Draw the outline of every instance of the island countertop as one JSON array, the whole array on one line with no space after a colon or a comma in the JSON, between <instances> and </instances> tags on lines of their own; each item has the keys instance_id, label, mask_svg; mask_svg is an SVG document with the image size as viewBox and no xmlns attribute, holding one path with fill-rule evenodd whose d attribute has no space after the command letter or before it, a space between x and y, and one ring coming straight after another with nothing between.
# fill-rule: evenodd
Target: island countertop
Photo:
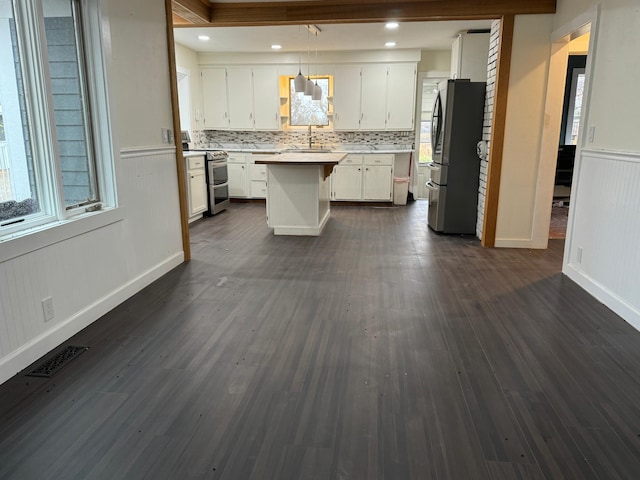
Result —
<instances>
[{"instance_id":1,"label":"island countertop","mask_svg":"<svg viewBox=\"0 0 640 480\"><path fill-rule=\"evenodd\" d=\"M296 165L337 165L347 154L343 153L297 152L288 152L284 153L262 157L255 160L255 164Z\"/></svg>"}]
</instances>

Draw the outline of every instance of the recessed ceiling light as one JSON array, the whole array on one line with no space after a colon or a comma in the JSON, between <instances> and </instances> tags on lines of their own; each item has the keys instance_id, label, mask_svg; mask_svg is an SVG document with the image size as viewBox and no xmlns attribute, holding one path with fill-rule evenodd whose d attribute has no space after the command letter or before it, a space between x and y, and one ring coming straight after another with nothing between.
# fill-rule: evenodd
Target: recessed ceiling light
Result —
<instances>
[{"instance_id":1,"label":"recessed ceiling light","mask_svg":"<svg viewBox=\"0 0 640 480\"><path fill-rule=\"evenodd\" d=\"M210 37L206 35L200 35L199 34L198 39L202 41L206 41L210 40Z\"/></svg>"},{"instance_id":2,"label":"recessed ceiling light","mask_svg":"<svg viewBox=\"0 0 640 480\"><path fill-rule=\"evenodd\" d=\"M396 42L390 41L388 42L386 42L385 45L387 47L394 47L396 46Z\"/></svg>"},{"instance_id":3,"label":"recessed ceiling light","mask_svg":"<svg viewBox=\"0 0 640 480\"><path fill-rule=\"evenodd\" d=\"M273 44L272 46L271 44L271 49L275 50L279 50L283 47L281 45L277 44Z\"/></svg>"},{"instance_id":4,"label":"recessed ceiling light","mask_svg":"<svg viewBox=\"0 0 640 480\"><path fill-rule=\"evenodd\" d=\"M388 22L387 24L386 22L385 28L390 29L396 29L399 27L399 23L395 22Z\"/></svg>"}]
</instances>

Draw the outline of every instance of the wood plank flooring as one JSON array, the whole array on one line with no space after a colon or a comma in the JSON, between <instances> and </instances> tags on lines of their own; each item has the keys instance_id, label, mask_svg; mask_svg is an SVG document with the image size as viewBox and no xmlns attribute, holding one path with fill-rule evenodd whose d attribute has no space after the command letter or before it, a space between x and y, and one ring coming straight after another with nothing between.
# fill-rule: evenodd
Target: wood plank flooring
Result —
<instances>
[{"instance_id":1,"label":"wood plank flooring","mask_svg":"<svg viewBox=\"0 0 640 480\"><path fill-rule=\"evenodd\" d=\"M275 237L266 226L263 204L233 204L229 210L192 226L192 258L65 343L90 346L89 350L51 379L17 376L0 387L0 479L384 479L389 480L640 479L640 334L560 273L563 241L552 241L547 251L483 249L475 238L434 234L426 225L426 203L419 201L401 208L335 207L324 234L318 238Z\"/></svg>"}]
</instances>

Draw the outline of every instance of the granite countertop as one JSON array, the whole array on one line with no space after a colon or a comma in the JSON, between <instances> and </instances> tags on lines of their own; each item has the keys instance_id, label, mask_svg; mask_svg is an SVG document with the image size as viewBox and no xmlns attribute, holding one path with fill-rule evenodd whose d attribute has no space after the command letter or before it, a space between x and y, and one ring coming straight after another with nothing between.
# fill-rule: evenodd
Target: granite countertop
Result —
<instances>
[{"instance_id":1,"label":"granite countertop","mask_svg":"<svg viewBox=\"0 0 640 480\"><path fill-rule=\"evenodd\" d=\"M206 152L202 151L184 151L183 153L183 157L185 158L198 156L202 156L206 155Z\"/></svg>"},{"instance_id":2,"label":"granite countertop","mask_svg":"<svg viewBox=\"0 0 640 480\"><path fill-rule=\"evenodd\" d=\"M382 154L411 153L415 151L410 145L400 145L382 144L378 145L358 144L349 144L319 145L315 144L313 148L319 148L333 152L340 153L367 154L373 154L377 153ZM279 153L295 151L295 149L308 150L308 145L257 144L244 144L223 143L210 146L209 149L218 149L230 152L257 153Z\"/></svg>"},{"instance_id":3,"label":"granite countertop","mask_svg":"<svg viewBox=\"0 0 640 480\"><path fill-rule=\"evenodd\" d=\"M339 163L346 155L345 153L327 153L305 152L287 152L277 155L273 155L262 158L256 160L256 164L276 164L280 165L284 164L297 165L334 165Z\"/></svg>"}]
</instances>

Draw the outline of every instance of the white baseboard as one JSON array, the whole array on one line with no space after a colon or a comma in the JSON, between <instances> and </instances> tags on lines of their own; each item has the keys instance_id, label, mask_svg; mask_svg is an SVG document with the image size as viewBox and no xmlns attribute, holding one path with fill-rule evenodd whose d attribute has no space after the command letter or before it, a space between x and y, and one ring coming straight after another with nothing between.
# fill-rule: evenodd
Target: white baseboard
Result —
<instances>
[{"instance_id":1,"label":"white baseboard","mask_svg":"<svg viewBox=\"0 0 640 480\"><path fill-rule=\"evenodd\" d=\"M533 243L531 239L506 239L495 239L495 247L502 248L533 248Z\"/></svg>"},{"instance_id":2,"label":"white baseboard","mask_svg":"<svg viewBox=\"0 0 640 480\"><path fill-rule=\"evenodd\" d=\"M183 251L174 254L170 257L88 306L22 346L7 356L0 360L0 384L6 381L38 359L52 350L129 298L185 261Z\"/></svg>"},{"instance_id":3,"label":"white baseboard","mask_svg":"<svg viewBox=\"0 0 640 480\"><path fill-rule=\"evenodd\" d=\"M587 275L581 270L577 268L572 264L566 264L563 269L563 273L594 297L609 308L637 330L640 330L640 311L636 308L628 303L611 291Z\"/></svg>"}]
</instances>

